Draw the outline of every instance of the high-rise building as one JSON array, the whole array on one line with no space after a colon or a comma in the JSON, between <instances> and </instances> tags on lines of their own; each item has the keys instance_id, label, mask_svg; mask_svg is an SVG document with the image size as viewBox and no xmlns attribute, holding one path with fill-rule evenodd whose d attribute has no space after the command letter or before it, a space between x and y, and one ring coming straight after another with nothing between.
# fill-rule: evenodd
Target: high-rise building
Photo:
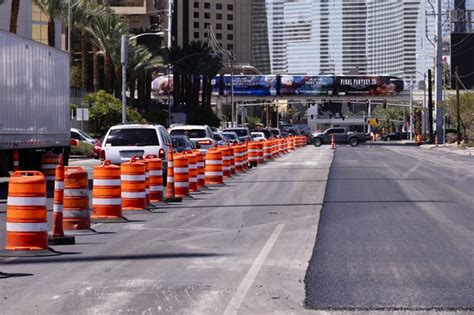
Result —
<instances>
[{"instance_id":1,"label":"high-rise building","mask_svg":"<svg viewBox=\"0 0 474 315\"><path fill-rule=\"evenodd\" d=\"M182 46L194 40L198 40L205 41L207 36L206 29L208 26L212 27L218 42L225 50L232 51L236 58L236 63L250 63L252 51L251 40L251 0L223 0L219 1L203 0L175 0L174 7L176 17L173 27L175 29L176 43L178 46Z\"/></svg>"}]
</instances>

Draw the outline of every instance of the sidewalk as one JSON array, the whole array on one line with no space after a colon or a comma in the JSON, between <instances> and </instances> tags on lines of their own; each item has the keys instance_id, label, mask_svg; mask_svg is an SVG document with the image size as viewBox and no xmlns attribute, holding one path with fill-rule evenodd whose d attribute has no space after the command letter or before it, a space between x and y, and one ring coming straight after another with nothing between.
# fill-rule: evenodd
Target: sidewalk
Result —
<instances>
[{"instance_id":1,"label":"sidewalk","mask_svg":"<svg viewBox=\"0 0 474 315\"><path fill-rule=\"evenodd\" d=\"M462 155L474 156L474 148L467 148L459 146L456 144L452 144L438 145L438 146L431 144L427 144L425 145L421 145L420 147L425 149L429 149L442 151L445 152L450 152L455 154Z\"/></svg>"}]
</instances>

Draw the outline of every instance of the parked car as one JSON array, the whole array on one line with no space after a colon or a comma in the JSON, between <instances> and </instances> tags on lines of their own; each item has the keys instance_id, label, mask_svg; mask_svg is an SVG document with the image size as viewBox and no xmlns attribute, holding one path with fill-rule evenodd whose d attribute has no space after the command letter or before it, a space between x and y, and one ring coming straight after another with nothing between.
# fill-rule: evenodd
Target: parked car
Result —
<instances>
[{"instance_id":1,"label":"parked car","mask_svg":"<svg viewBox=\"0 0 474 315\"><path fill-rule=\"evenodd\" d=\"M396 140L408 140L409 138L409 132L403 131L404 132L396 131L398 132L393 132L385 135L380 138L385 141Z\"/></svg>"},{"instance_id":2,"label":"parked car","mask_svg":"<svg viewBox=\"0 0 474 315\"><path fill-rule=\"evenodd\" d=\"M163 170L167 167L168 146L173 144L171 138L164 127L160 125L138 124L130 124L126 125L117 125L110 128L105 136L101 154L101 160L109 160L115 164L126 162L135 156L157 155L164 161Z\"/></svg>"},{"instance_id":3,"label":"parked car","mask_svg":"<svg viewBox=\"0 0 474 315\"><path fill-rule=\"evenodd\" d=\"M313 144L318 147L323 144L327 144L331 143L333 135L335 143L349 143L353 147L357 146L361 143L366 141L364 133L359 133L348 131L348 129L343 127L334 127L328 129L321 133L313 133Z\"/></svg>"},{"instance_id":4,"label":"parked car","mask_svg":"<svg viewBox=\"0 0 474 315\"><path fill-rule=\"evenodd\" d=\"M278 138L282 137L281 136L281 132L279 128L270 128L269 130L273 136L273 137Z\"/></svg>"},{"instance_id":5,"label":"parked car","mask_svg":"<svg viewBox=\"0 0 474 315\"><path fill-rule=\"evenodd\" d=\"M252 139L255 141L266 140L266 138L263 132L251 132Z\"/></svg>"},{"instance_id":6,"label":"parked car","mask_svg":"<svg viewBox=\"0 0 474 315\"><path fill-rule=\"evenodd\" d=\"M241 142L242 141L251 140L251 136L249 128L243 127L236 127L232 128L226 128L222 131L229 132L235 132L238 136Z\"/></svg>"},{"instance_id":7,"label":"parked car","mask_svg":"<svg viewBox=\"0 0 474 315\"><path fill-rule=\"evenodd\" d=\"M170 135L185 135L195 144L199 145L202 151L207 151L207 149L216 147L217 143L214 139L213 132L209 126L205 125L182 125L178 126L174 126L170 128Z\"/></svg>"},{"instance_id":8,"label":"parked car","mask_svg":"<svg viewBox=\"0 0 474 315\"><path fill-rule=\"evenodd\" d=\"M253 132L260 132L264 133L264 135L266 139L270 139L270 138L274 137L268 128L264 128L260 129L254 129L250 131Z\"/></svg>"},{"instance_id":9,"label":"parked car","mask_svg":"<svg viewBox=\"0 0 474 315\"><path fill-rule=\"evenodd\" d=\"M218 146L225 146L229 144L228 139L223 135L221 131L215 131L213 135L214 139L217 143Z\"/></svg>"},{"instance_id":10,"label":"parked car","mask_svg":"<svg viewBox=\"0 0 474 315\"><path fill-rule=\"evenodd\" d=\"M94 158L99 159L101 150L102 143L100 140L94 139L85 132L82 130L74 128L71 128L70 131L71 135L71 139L73 139L78 140L78 141L87 143L93 146L93 150Z\"/></svg>"},{"instance_id":11,"label":"parked car","mask_svg":"<svg viewBox=\"0 0 474 315\"><path fill-rule=\"evenodd\" d=\"M171 135L171 137L173 145L175 152L182 152L196 149L198 146L195 145L187 136L181 135Z\"/></svg>"},{"instance_id":12,"label":"parked car","mask_svg":"<svg viewBox=\"0 0 474 315\"><path fill-rule=\"evenodd\" d=\"M226 131L222 131L222 135L224 135L229 143L237 143L241 142L238 136L235 132Z\"/></svg>"}]
</instances>

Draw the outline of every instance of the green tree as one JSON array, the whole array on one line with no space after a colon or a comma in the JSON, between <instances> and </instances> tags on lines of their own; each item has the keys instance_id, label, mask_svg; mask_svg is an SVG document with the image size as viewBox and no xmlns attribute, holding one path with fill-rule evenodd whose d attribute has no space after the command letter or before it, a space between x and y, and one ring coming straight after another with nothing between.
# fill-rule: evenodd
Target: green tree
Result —
<instances>
[{"instance_id":1,"label":"green tree","mask_svg":"<svg viewBox=\"0 0 474 315\"><path fill-rule=\"evenodd\" d=\"M110 94L102 90L86 95L82 101L91 105L89 115L92 128L94 133L104 135L111 126L121 123L122 115L122 106L121 101ZM127 106L127 121L131 123L146 123L146 120L135 110Z\"/></svg>"},{"instance_id":2,"label":"green tree","mask_svg":"<svg viewBox=\"0 0 474 315\"><path fill-rule=\"evenodd\" d=\"M474 91L470 90L460 94L460 126L463 137L466 141L474 140ZM443 108L451 112L451 120L456 126L456 117L457 103L455 95L450 95L442 104Z\"/></svg>"},{"instance_id":3,"label":"green tree","mask_svg":"<svg viewBox=\"0 0 474 315\"><path fill-rule=\"evenodd\" d=\"M62 0L35 0L35 2L42 11L46 14L48 18L48 22L47 26L48 30L48 45L55 48L55 19L63 17L65 15L66 7L66 1Z\"/></svg>"},{"instance_id":4,"label":"green tree","mask_svg":"<svg viewBox=\"0 0 474 315\"><path fill-rule=\"evenodd\" d=\"M247 117L247 121L248 127L252 129L257 128L257 125L260 124L261 124L261 119L259 117L255 117L254 116L250 117Z\"/></svg>"},{"instance_id":5,"label":"green tree","mask_svg":"<svg viewBox=\"0 0 474 315\"><path fill-rule=\"evenodd\" d=\"M394 122L400 122L404 120L404 114L403 110L397 107L388 107L385 109L381 107L376 107L372 113L372 116L378 119L379 123L378 127L381 129L385 129L387 133L395 130L395 126Z\"/></svg>"}]
</instances>

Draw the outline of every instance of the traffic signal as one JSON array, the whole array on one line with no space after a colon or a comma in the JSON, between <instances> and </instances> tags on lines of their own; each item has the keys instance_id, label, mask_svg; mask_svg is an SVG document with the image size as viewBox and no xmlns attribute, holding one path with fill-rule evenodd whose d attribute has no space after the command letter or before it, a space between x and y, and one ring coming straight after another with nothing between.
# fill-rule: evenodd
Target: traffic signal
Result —
<instances>
[{"instance_id":1,"label":"traffic signal","mask_svg":"<svg viewBox=\"0 0 474 315\"><path fill-rule=\"evenodd\" d=\"M385 98L383 101L383 109L386 109L387 107L387 101Z\"/></svg>"}]
</instances>

